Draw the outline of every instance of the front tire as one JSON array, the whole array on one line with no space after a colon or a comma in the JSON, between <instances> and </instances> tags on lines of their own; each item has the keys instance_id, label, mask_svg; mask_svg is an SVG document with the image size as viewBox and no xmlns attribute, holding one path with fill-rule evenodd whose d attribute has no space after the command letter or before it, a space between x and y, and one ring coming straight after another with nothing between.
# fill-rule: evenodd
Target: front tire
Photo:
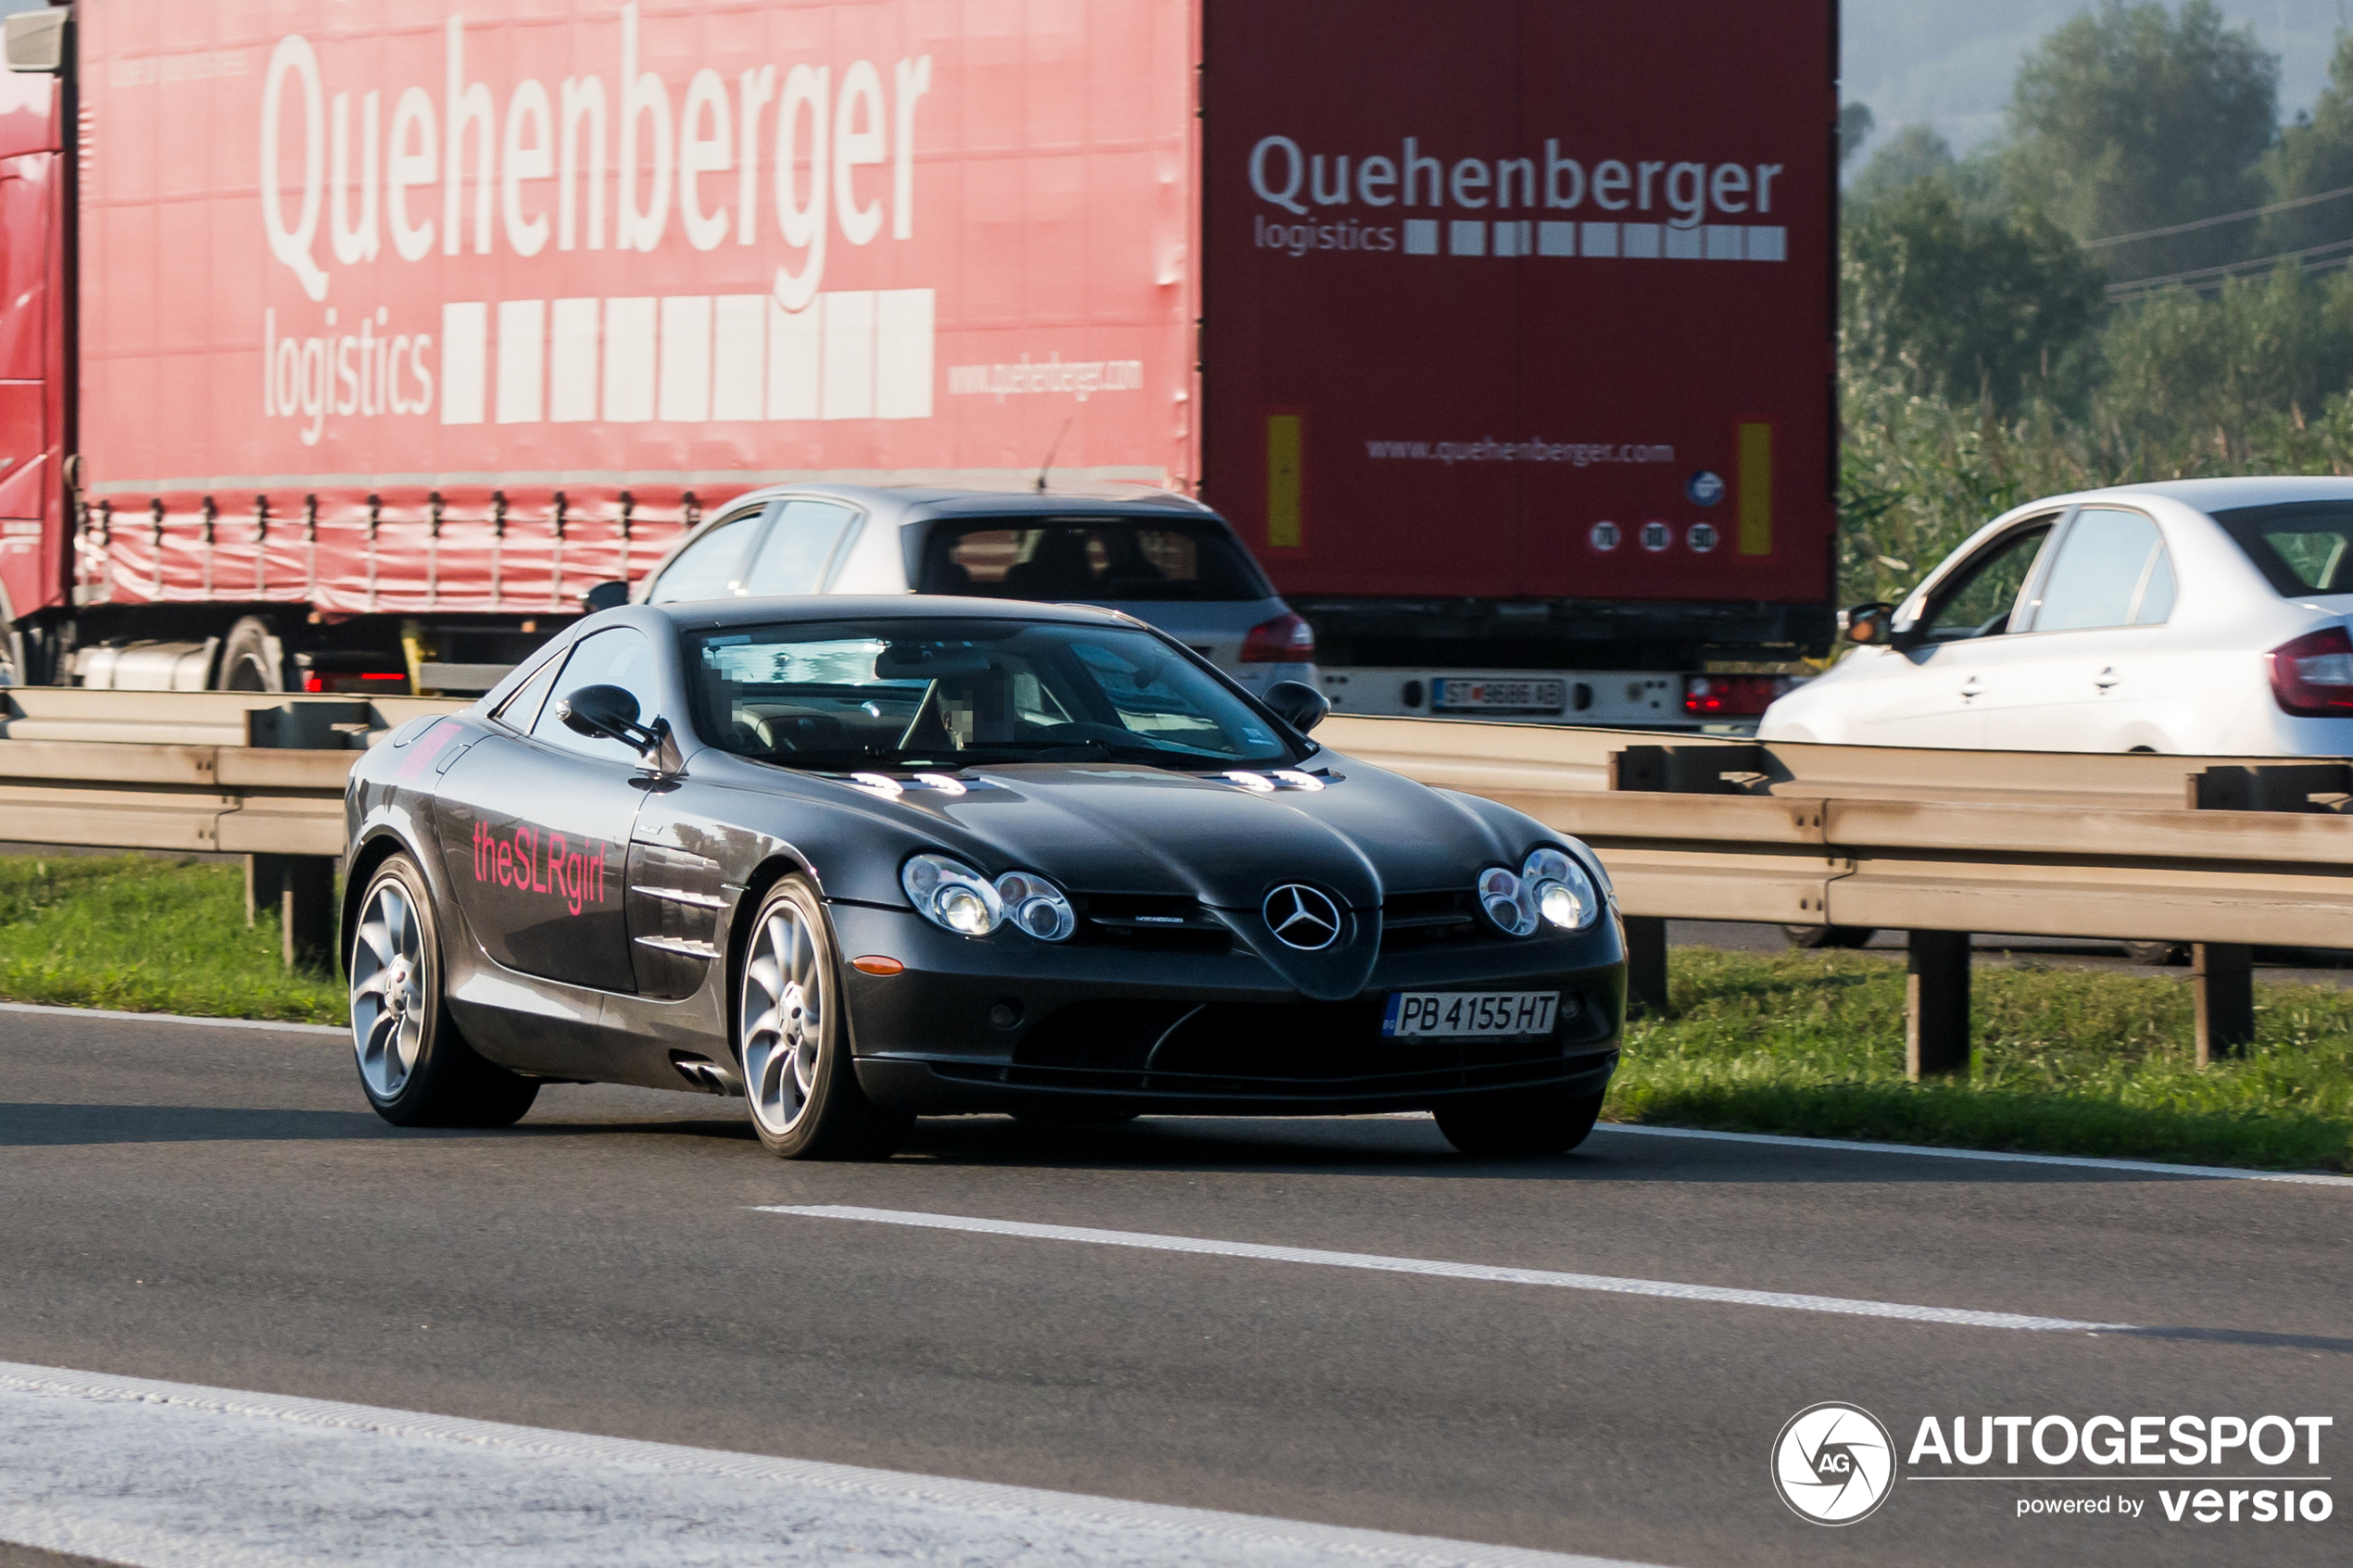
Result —
<instances>
[{"instance_id":1,"label":"front tire","mask_svg":"<svg viewBox=\"0 0 2353 1568\"><path fill-rule=\"evenodd\" d=\"M375 871L362 897L347 959L352 1030L359 1076L370 1104L387 1123L406 1127L492 1127L510 1125L528 1112L539 1085L484 1060L462 1039L449 1015L444 995L437 928L426 879L406 853L395 853Z\"/></svg>"},{"instance_id":2,"label":"front tire","mask_svg":"<svg viewBox=\"0 0 2353 1568\"><path fill-rule=\"evenodd\" d=\"M857 1081L842 1011L839 970L821 901L806 880L794 875L777 883L760 904L745 950L736 1012L736 1049L755 1131L766 1148L784 1159L874 1160L887 1158L904 1138L914 1118L874 1105Z\"/></svg>"},{"instance_id":3,"label":"front tire","mask_svg":"<svg viewBox=\"0 0 2353 1568\"><path fill-rule=\"evenodd\" d=\"M1604 1103L1604 1091L1583 1095L1526 1090L1472 1097L1440 1107L1434 1113L1440 1131L1461 1154L1477 1158L1531 1158L1560 1154L1579 1147L1591 1134Z\"/></svg>"}]
</instances>

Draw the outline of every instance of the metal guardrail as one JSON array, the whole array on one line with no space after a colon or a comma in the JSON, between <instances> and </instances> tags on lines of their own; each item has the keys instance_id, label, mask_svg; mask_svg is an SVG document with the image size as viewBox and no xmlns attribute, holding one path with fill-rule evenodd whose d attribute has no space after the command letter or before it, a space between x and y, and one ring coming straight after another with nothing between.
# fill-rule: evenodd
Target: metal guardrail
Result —
<instances>
[{"instance_id":1,"label":"metal guardrail","mask_svg":"<svg viewBox=\"0 0 2353 1568\"><path fill-rule=\"evenodd\" d=\"M2197 944L2200 1056L2228 1053L2251 1035L2250 945L2353 947L2353 764L2211 758L1974 752L1774 744L1529 725L1332 716L1317 735L1337 749L1429 784L1495 798L1593 844L1609 864L1634 949L1636 995L1663 1003L1667 918L1888 928L1913 933L1912 1063L1916 1073L1966 1070L1969 931L2160 940ZM325 952L333 935L332 860L343 852L343 784L355 755L409 717L462 708L459 700L0 689L0 840L249 855L255 903L283 901L290 958Z\"/></svg>"}]
</instances>

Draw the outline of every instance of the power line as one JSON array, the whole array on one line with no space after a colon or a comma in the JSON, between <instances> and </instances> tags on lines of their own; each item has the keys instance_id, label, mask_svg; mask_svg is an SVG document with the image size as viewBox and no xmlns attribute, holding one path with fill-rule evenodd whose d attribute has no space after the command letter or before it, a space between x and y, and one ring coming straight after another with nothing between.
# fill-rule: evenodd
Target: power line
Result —
<instances>
[{"instance_id":1,"label":"power line","mask_svg":"<svg viewBox=\"0 0 2353 1568\"><path fill-rule=\"evenodd\" d=\"M2183 233L2304 207L2353 194L2353 184L2337 189L2306 195L2250 209L2211 217L2167 227L2082 242L2082 248L2091 249L2107 247L2137 241Z\"/></svg>"},{"instance_id":2,"label":"power line","mask_svg":"<svg viewBox=\"0 0 2353 1568\"><path fill-rule=\"evenodd\" d=\"M2296 261L2302 271L2318 271L2353 259L2353 238L2233 263L2108 284L2107 293L2112 300L2151 293L2176 282L2193 288L2210 286L2231 278L2264 271L2283 261Z\"/></svg>"}]
</instances>

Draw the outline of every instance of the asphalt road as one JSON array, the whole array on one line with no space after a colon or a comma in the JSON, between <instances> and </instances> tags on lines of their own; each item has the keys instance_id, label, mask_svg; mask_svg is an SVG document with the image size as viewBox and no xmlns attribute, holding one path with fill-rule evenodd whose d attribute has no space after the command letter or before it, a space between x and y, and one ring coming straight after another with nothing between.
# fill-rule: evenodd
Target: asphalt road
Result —
<instances>
[{"instance_id":1,"label":"asphalt road","mask_svg":"<svg viewBox=\"0 0 2353 1568\"><path fill-rule=\"evenodd\" d=\"M1923 1416L2326 1415L2317 1487L2344 1499L2353 1408L2353 1188L1601 1133L1574 1156L1517 1166L1461 1160L1422 1119L1249 1122L1165 1119L1105 1129L1045 1130L988 1117L923 1123L902 1156L883 1165L786 1165L762 1154L733 1102L612 1088L551 1088L521 1128L495 1133L398 1133L367 1111L342 1045L322 1035L0 1012L0 1361L1666 1564L2343 1563L2353 1524L2168 1524L2157 1492L2253 1465L2046 1480L2084 1465L1983 1469L2036 1479L1897 1484L1871 1518L1836 1530L1803 1522L1774 1495L1768 1459L1784 1421L1825 1399L1861 1404L1908 1450ZM765 1211L828 1205L1919 1306L1923 1320L1793 1308L1769 1297L1707 1299ZM2143 1499L2141 1516L2019 1517L2021 1500L2108 1494ZM1956 1309L2133 1325L2142 1332L2000 1329L1951 1321ZM0 1546L4 1568L69 1561Z\"/></svg>"}]
</instances>

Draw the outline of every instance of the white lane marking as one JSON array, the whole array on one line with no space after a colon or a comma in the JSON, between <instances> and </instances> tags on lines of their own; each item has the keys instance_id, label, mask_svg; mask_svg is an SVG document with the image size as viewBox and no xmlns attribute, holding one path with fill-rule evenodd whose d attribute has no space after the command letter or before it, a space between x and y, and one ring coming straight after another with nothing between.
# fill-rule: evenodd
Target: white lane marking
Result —
<instances>
[{"instance_id":1,"label":"white lane marking","mask_svg":"<svg viewBox=\"0 0 2353 1568\"><path fill-rule=\"evenodd\" d=\"M735 1568L885 1560L958 1565L1109 1562L1139 1568L1317 1568L1365 1562L1445 1568L1640 1568L1607 1560L409 1412L0 1361L0 1540L149 1568L342 1565L346 1568L635 1568L647 1562L723 1564Z\"/></svg>"},{"instance_id":2,"label":"white lane marking","mask_svg":"<svg viewBox=\"0 0 2353 1568\"><path fill-rule=\"evenodd\" d=\"M1966 1326L2039 1331L2122 1332L2134 1325L1981 1311L1344 1252L1160 1235L836 1205L758 1206L755 1211L1178 1252L1227 1256L1497 1283L1531 1285L1699 1302L1753 1306Z\"/></svg>"},{"instance_id":3,"label":"white lane marking","mask_svg":"<svg viewBox=\"0 0 2353 1568\"><path fill-rule=\"evenodd\" d=\"M210 1027L321 1035L348 1038L350 1031L345 1026L83 1008L0 1001L0 1012L8 1012L113 1021L168 1023Z\"/></svg>"},{"instance_id":4,"label":"white lane marking","mask_svg":"<svg viewBox=\"0 0 2353 1568\"><path fill-rule=\"evenodd\" d=\"M2174 1164L2153 1161L1978 1150L1885 1143L1702 1130L1643 1124L1599 1123L1594 1131L1668 1137L1731 1142L1796 1148L1902 1155L1968 1160L2036 1164L2131 1172L2190 1178L2242 1180L2329 1186L2353 1186L2353 1177L2320 1173L2286 1172Z\"/></svg>"}]
</instances>

